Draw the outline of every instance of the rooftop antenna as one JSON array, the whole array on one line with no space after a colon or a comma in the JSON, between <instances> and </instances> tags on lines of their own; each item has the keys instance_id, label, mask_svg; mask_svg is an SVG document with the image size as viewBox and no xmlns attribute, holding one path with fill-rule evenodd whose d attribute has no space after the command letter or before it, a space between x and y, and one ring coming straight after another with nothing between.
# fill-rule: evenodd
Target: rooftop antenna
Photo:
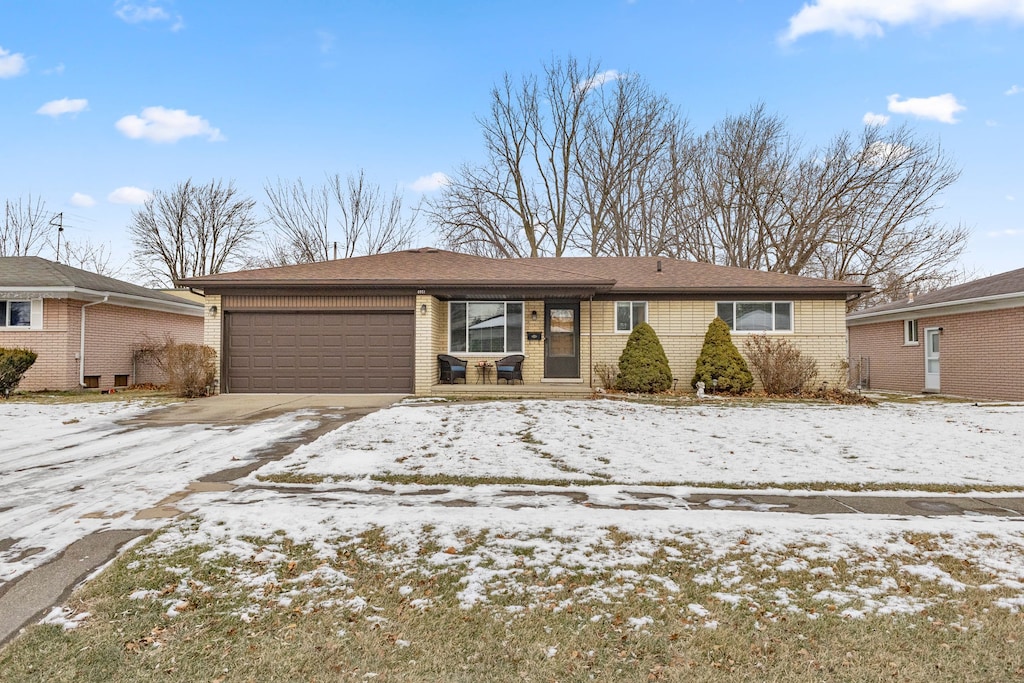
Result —
<instances>
[{"instance_id":1,"label":"rooftop antenna","mask_svg":"<svg viewBox=\"0 0 1024 683\"><path fill-rule=\"evenodd\" d=\"M49 223L50 227L58 227L58 233L56 249L56 262L60 264L60 250L62 234L64 230L62 222L63 214L61 211L51 219Z\"/></svg>"}]
</instances>

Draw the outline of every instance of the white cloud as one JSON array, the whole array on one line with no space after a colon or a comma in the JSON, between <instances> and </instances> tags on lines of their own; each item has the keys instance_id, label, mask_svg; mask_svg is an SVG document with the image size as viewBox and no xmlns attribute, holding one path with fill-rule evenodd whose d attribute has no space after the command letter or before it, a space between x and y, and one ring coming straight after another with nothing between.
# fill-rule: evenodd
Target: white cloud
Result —
<instances>
[{"instance_id":1,"label":"white cloud","mask_svg":"<svg viewBox=\"0 0 1024 683\"><path fill-rule=\"evenodd\" d=\"M159 5L151 3L140 5L135 4L126 0L122 0L116 3L115 15L127 23L139 23L151 21L165 21L171 18L168 12Z\"/></svg>"},{"instance_id":2,"label":"white cloud","mask_svg":"<svg viewBox=\"0 0 1024 683\"><path fill-rule=\"evenodd\" d=\"M601 72L596 74L592 77L577 84L576 88L580 91L584 92L601 87L606 83L626 77L626 74L622 74L616 70L612 69Z\"/></svg>"},{"instance_id":3,"label":"white cloud","mask_svg":"<svg viewBox=\"0 0 1024 683\"><path fill-rule=\"evenodd\" d=\"M1006 229L999 231L992 231L986 234L990 237L996 238L1001 237L1012 237L1020 235L1024 235L1024 230L1016 229Z\"/></svg>"},{"instance_id":4,"label":"white cloud","mask_svg":"<svg viewBox=\"0 0 1024 683\"><path fill-rule=\"evenodd\" d=\"M43 71L44 75L62 75L65 70L65 65L61 62L54 67Z\"/></svg>"},{"instance_id":5,"label":"white cloud","mask_svg":"<svg viewBox=\"0 0 1024 683\"><path fill-rule=\"evenodd\" d=\"M21 75L27 71L27 63L23 54L19 53L13 53L0 47L0 78L11 78Z\"/></svg>"},{"instance_id":6,"label":"white cloud","mask_svg":"<svg viewBox=\"0 0 1024 683\"><path fill-rule=\"evenodd\" d=\"M84 193L74 192L69 201L70 204L77 207L90 207L95 205L96 201L90 196Z\"/></svg>"},{"instance_id":7,"label":"white cloud","mask_svg":"<svg viewBox=\"0 0 1024 683\"><path fill-rule=\"evenodd\" d=\"M36 112L38 114L50 116L55 118L65 114L76 114L87 109L88 103L88 99L74 99L62 98L62 99L50 101L41 106Z\"/></svg>"},{"instance_id":8,"label":"white cloud","mask_svg":"<svg viewBox=\"0 0 1024 683\"><path fill-rule=\"evenodd\" d=\"M890 118L888 115L880 114L872 112L866 112L863 117L863 123L869 126L884 126L889 122Z\"/></svg>"},{"instance_id":9,"label":"white cloud","mask_svg":"<svg viewBox=\"0 0 1024 683\"><path fill-rule=\"evenodd\" d=\"M180 14L171 14L159 3L152 0L139 4L126 0L119 0L115 4L115 15L127 23L133 24L160 21L174 21L170 28L171 31L177 31L185 27L184 20Z\"/></svg>"},{"instance_id":10,"label":"white cloud","mask_svg":"<svg viewBox=\"0 0 1024 683\"><path fill-rule=\"evenodd\" d=\"M784 42L793 42L802 36L820 32L828 32L860 38L884 35L885 29L914 24L932 26L963 20L985 21L990 20L1024 21L1024 0L813 0L802 6L801 10L789 18L789 26L780 39Z\"/></svg>"},{"instance_id":11,"label":"white cloud","mask_svg":"<svg viewBox=\"0 0 1024 683\"><path fill-rule=\"evenodd\" d=\"M451 182L447 175L441 172L435 172L428 175L420 177L409 186L414 191L422 193L435 191Z\"/></svg>"},{"instance_id":12,"label":"white cloud","mask_svg":"<svg viewBox=\"0 0 1024 683\"><path fill-rule=\"evenodd\" d=\"M172 143L186 137L201 136L206 137L210 142L225 140L219 129L212 127L208 121L197 115L189 115L186 110L165 108L161 106L143 108L141 116L129 115L118 120L115 125L118 130L131 139L146 139L159 143Z\"/></svg>"},{"instance_id":13,"label":"white cloud","mask_svg":"<svg viewBox=\"0 0 1024 683\"><path fill-rule=\"evenodd\" d=\"M115 204L124 204L139 205L144 203L153 196L151 193L138 187L130 186L124 186L116 189L107 196L108 201Z\"/></svg>"},{"instance_id":14,"label":"white cloud","mask_svg":"<svg viewBox=\"0 0 1024 683\"><path fill-rule=\"evenodd\" d=\"M1015 201L1015 196L1013 195L1006 195L1006 200L1009 201Z\"/></svg>"},{"instance_id":15,"label":"white cloud","mask_svg":"<svg viewBox=\"0 0 1024 683\"><path fill-rule=\"evenodd\" d=\"M893 94L887 97L889 112L912 115L921 118L930 119L949 124L957 124L956 114L967 108L958 102L953 94L948 93L925 98L909 98L901 100L899 94Z\"/></svg>"},{"instance_id":16,"label":"white cloud","mask_svg":"<svg viewBox=\"0 0 1024 683\"><path fill-rule=\"evenodd\" d=\"M1019 94L1024 93L1024 89L1020 86L1015 84L1005 91L1004 94L1008 96L1011 96Z\"/></svg>"}]
</instances>

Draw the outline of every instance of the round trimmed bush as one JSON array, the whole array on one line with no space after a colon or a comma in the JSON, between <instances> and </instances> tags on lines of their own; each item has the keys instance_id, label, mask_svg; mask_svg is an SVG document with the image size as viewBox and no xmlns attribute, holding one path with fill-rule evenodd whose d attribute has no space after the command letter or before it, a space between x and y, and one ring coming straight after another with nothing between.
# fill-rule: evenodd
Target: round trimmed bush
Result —
<instances>
[{"instance_id":1,"label":"round trimmed bush","mask_svg":"<svg viewBox=\"0 0 1024 683\"><path fill-rule=\"evenodd\" d=\"M716 391L734 394L741 394L751 390L753 386L753 378L746 362L731 339L729 327L721 318L716 317L710 324L706 333L701 353L697 361L695 373L691 384L695 388L698 381L703 381L707 389L714 387L713 380L717 379Z\"/></svg>"},{"instance_id":2,"label":"round trimmed bush","mask_svg":"<svg viewBox=\"0 0 1024 683\"><path fill-rule=\"evenodd\" d=\"M646 393L666 391L672 386L672 376L667 357L657 335L651 326L646 323L640 323L633 330L619 359L619 369L615 383L616 388L623 391Z\"/></svg>"}]
</instances>

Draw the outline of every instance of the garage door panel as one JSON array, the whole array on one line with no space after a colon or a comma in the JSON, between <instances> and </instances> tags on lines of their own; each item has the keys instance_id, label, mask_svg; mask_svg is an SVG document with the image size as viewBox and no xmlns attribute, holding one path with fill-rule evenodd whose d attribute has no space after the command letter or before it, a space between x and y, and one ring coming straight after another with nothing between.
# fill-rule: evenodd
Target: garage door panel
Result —
<instances>
[{"instance_id":1,"label":"garage door panel","mask_svg":"<svg viewBox=\"0 0 1024 683\"><path fill-rule=\"evenodd\" d=\"M413 389L414 361L414 318L410 312L374 312L228 313L225 317L225 389L230 392L379 393L411 393Z\"/></svg>"}]
</instances>

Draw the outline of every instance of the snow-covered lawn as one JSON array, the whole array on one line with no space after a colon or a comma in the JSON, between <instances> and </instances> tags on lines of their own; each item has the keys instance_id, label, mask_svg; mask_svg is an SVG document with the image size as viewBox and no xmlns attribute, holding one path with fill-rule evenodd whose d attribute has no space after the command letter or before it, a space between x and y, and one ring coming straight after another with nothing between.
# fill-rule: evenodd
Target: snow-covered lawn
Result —
<instances>
[{"instance_id":1,"label":"snow-covered lawn","mask_svg":"<svg viewBox=\"0 0 1024 683\"><path fill-rule=\"evenodd\" d=\"M514 477L536 480L570 480L595 483L714 482L741 484L810 482L993 485L1024 486L1024 405L994 407L968 404L882 404L878 406L832 406L784 403L747 407L718 403L669 407L605 400L593 401L542 401L439 405L399 405L375 413L304 446L285 459L262 468L258 474L323 475L354 479L378 474L445 475L456 477Z\"/></svg>"},{"instance_id":2,"label":"snow-covered lawn","mask_svg":"<svg viewBox=\"0 0 1024 683\"><path fill-rule=\"evenodd\" d=\"M151 506L205 474L235 466L266 445L295 435L311 423L294 415L242 427L219 427L204 425L141 428L122 425L118 421L137 416L149 408L143 403L118 402L50 405L23 403L0 403L0 424L4 425L0 445L0 540L13 539L13 544L0 552L0 585L53 558L74 541L95 531L110 529L155 528L160 521L132 519L136 512ZM23 557L30 548L38 551Z\"/></svg>"}]
</instances>

